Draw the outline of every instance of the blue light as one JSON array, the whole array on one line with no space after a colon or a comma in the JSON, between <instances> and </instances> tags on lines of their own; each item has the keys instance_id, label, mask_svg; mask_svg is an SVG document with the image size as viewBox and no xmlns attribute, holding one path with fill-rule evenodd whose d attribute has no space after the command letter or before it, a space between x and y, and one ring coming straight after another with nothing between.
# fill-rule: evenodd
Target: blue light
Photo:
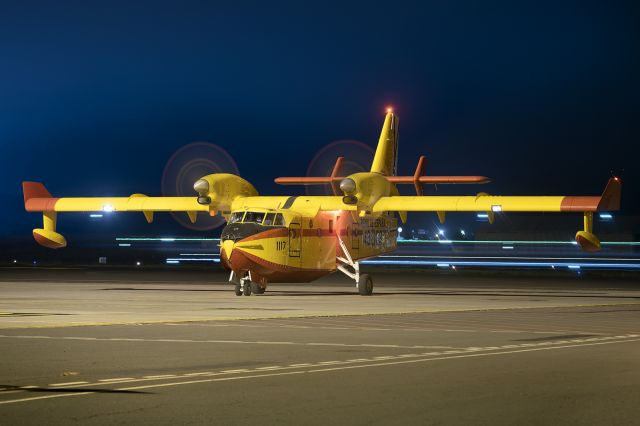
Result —
<instances>
[{"instance_id":1,"label":"blue light","mask_svg":"<svg viewBox=\"0 0 640 426\"><path fill-rule=\"evenodd\" d=\"M102 218L103 216L103 214L90 214L90 216L89 214L90 218Z\"/></svg>"},{"instance_id":2,"label":"blue light","mask_svg":"<svg viewBox=\"0 0 640 426\"><path fill-rule=\"evenodd\" d=\"M478 213L477 216L478 219L488 219L488 214L486 213Z\"/></svg>"},{"instance_id":3,"label":"blue light","mask_svg":"<svg viewBox=\"0 0 640 426\"><path fill-rule=\"evenodd\" d=\"M159 241L166 242L174 242L175 240L175 238L172 238L164 237L159 239L161 240Z\"/></svg>"},{"instance_id":4,"label":"blue light","mask_svg":"<svg viewBox=\"0 0 640 426\"><path fill-rule=\"evenodd\" d=\"M180 262L176 260L166 260L166 263L169 264L179 264Z\"/></svg>"},{"instance_id":5,"label":"blue light","mask_svg":"<svg viewBox=\"0 0 640 426\"><path fill-rule=\"evenodd\" d=\"M121 247L129 247L132 245L129 243L119 243L118 246Z\"/></svg>"},{"instance_id":6,"label":"blue light","mask_svg":"<svg viewBox=\"0 0 640 426\"><path fill-rule=\"evenodd\" d=\"M608 213L599 213L599 218L602 220L612 220L613 218L612 214Z\"/></svg>"}]
</instances>

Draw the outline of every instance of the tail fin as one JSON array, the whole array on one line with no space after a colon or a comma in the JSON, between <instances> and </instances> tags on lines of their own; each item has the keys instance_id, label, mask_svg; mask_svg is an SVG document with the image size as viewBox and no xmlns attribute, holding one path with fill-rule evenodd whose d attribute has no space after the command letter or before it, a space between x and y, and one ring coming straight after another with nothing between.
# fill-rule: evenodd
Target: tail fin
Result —
<instances>
[{"instance_id":1,"label":"tail fin","mask_svg":"<svg viewBox=\"0 0 640 426\"><path fill-rule=\"evenodd\" d=\"M371 172L381 173L386 176L395 176L397 167L398 130L399 126L399 118L388 108L383 126L371 168Z\"/></svg>"}]
</instances>

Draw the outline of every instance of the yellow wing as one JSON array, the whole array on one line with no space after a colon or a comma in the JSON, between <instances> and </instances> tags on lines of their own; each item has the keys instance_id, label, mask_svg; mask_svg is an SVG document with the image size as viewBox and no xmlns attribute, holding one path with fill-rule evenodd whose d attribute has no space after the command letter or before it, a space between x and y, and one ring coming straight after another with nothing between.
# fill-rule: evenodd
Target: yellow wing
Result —
<instances>
[{"instance_id":1,"label":"yellow wing","mask_svg":"<svg viewBox=\"0 0 640 426\"><path fill-rule=\"evenodd\" d=\"M195 223L197 212L212 212L210 205L199 204L196 197L148 197L142 194L134 194L128 197L54 198L40 182L23 182L25 210L32 212L43 212L43 228L33 229L33 236L38 243L48 248L60 248L66 246L66 240L62 235L56 232L56 226L57 212L143 212L146 219L150 224L153 220L153 213L159 211L178 212L182 211L187 212L191 221Z\"/></svg>"},{"instance_id":2,"label":"yellow wing","mask_svg":"<svg viewBox=\"0 0 640 426\"><path fill-rule=\"evenodd\" d=\"M611 178L601 196L492 196L485 194L479 194L475 196L394 196L381 198L373 206L372 212L395 211L430 211L443 212L447 211L468 212L586 212L618 210L620 205L620 192L621 186L618 178Z\"/></svg>"}]
</instances>

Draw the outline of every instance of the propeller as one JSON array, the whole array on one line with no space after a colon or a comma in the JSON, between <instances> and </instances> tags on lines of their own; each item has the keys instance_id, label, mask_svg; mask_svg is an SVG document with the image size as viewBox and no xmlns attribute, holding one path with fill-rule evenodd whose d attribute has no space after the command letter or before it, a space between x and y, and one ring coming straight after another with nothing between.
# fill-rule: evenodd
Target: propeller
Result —
<instances>
[{"instance_id":1,"label":"propeller","mask_svg":"<svg viewBox=\"0 0 640 426\"><path fill-rule=\"evenodd\" d=\"M336 140L325 146L317 152L309 164L306 175L309 176L330 176L334 166L338 157L345 157L340 166L340 176L347 176L354 173L369 171L374 154L373 148L362 142L354 140ZM307 195L333 195L333 190L331 185L308 185L306 188Z\"/></svg>"},{"instance_id":2,"label":"propeller","mask_svg":"<svg viewBox=\"0 0 640 426\"><path fill-rule=\"evenodd\" d=\"M201 177L214 173L230 173L239 175L239 171L236 163L230 155L222 148L212 143L200 141L187 144L180 148L170 157L165 166L162 178L161 187L164 196L196 196L194 189L198 194L198 203L208 205L211 201L199 194L206 193L207 188L195 187ZM189 212L188 214L171 212L171 214L176 221L185 228L198 231L206 231L214 229L224 224L224 219L219 216L199 215L196 220L195 212Z\"/></svg>"}]
</instances>

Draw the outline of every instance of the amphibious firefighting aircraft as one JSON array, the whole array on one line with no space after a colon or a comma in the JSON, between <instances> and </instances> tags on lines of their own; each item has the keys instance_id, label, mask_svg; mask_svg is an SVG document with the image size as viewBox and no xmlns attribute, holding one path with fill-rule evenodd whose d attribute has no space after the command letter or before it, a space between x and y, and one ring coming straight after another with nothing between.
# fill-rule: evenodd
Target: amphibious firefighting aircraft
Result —
<instances>
[{"instance_id":1,"label":"amphibious firefighting aircraft","mask_svg":"<svg viewBox=\"0 0 640 426\"><path fill-rule=\"evenodd\" d=\"M575 240L585 251L597 251L601 244L592 231L593 212L619 210L621 183L617 177L611 178L601 196L492 196L484 193L468 196L443 196L423 195L423 184L482 184L490 180L482 176L424 176L425 157L421 157L413 176L396 176L399 118L389 108L386 115L370 171L340 176L343 158L338 157L330 177L283 177L275 179L277 184L330 185L334 196L259 196L255 187L239 176L223 173L210 174L197 180L193 187L198 196L186 197L150 197L140 193L127 197L69 198L53 198L41 182L23 182L25 210L43 212L43 228L33 229L33 236L38 243L49 248L66 247L66 239L56 231L57 212L141 212L151 224L155 211L186 212L193 223L199 212L223 216L227 223L221 234L220 256L222 265L230 272L229 280L235 287L236 295L263 294L269 283L286 282L309 282L338 270L354 280L360 295L372 295L373 283L370 274L360 272L359 261L395 250L397 242L397 214L402 222L406 221L407 212L436 212L440 222L444 222L446 212L486 212L491 223L498 212L581 212L584 216L584 228L576 234ZM398 184L413 184L416 196L400 196L397 188Z\"/></svg>"}]
</instances>

